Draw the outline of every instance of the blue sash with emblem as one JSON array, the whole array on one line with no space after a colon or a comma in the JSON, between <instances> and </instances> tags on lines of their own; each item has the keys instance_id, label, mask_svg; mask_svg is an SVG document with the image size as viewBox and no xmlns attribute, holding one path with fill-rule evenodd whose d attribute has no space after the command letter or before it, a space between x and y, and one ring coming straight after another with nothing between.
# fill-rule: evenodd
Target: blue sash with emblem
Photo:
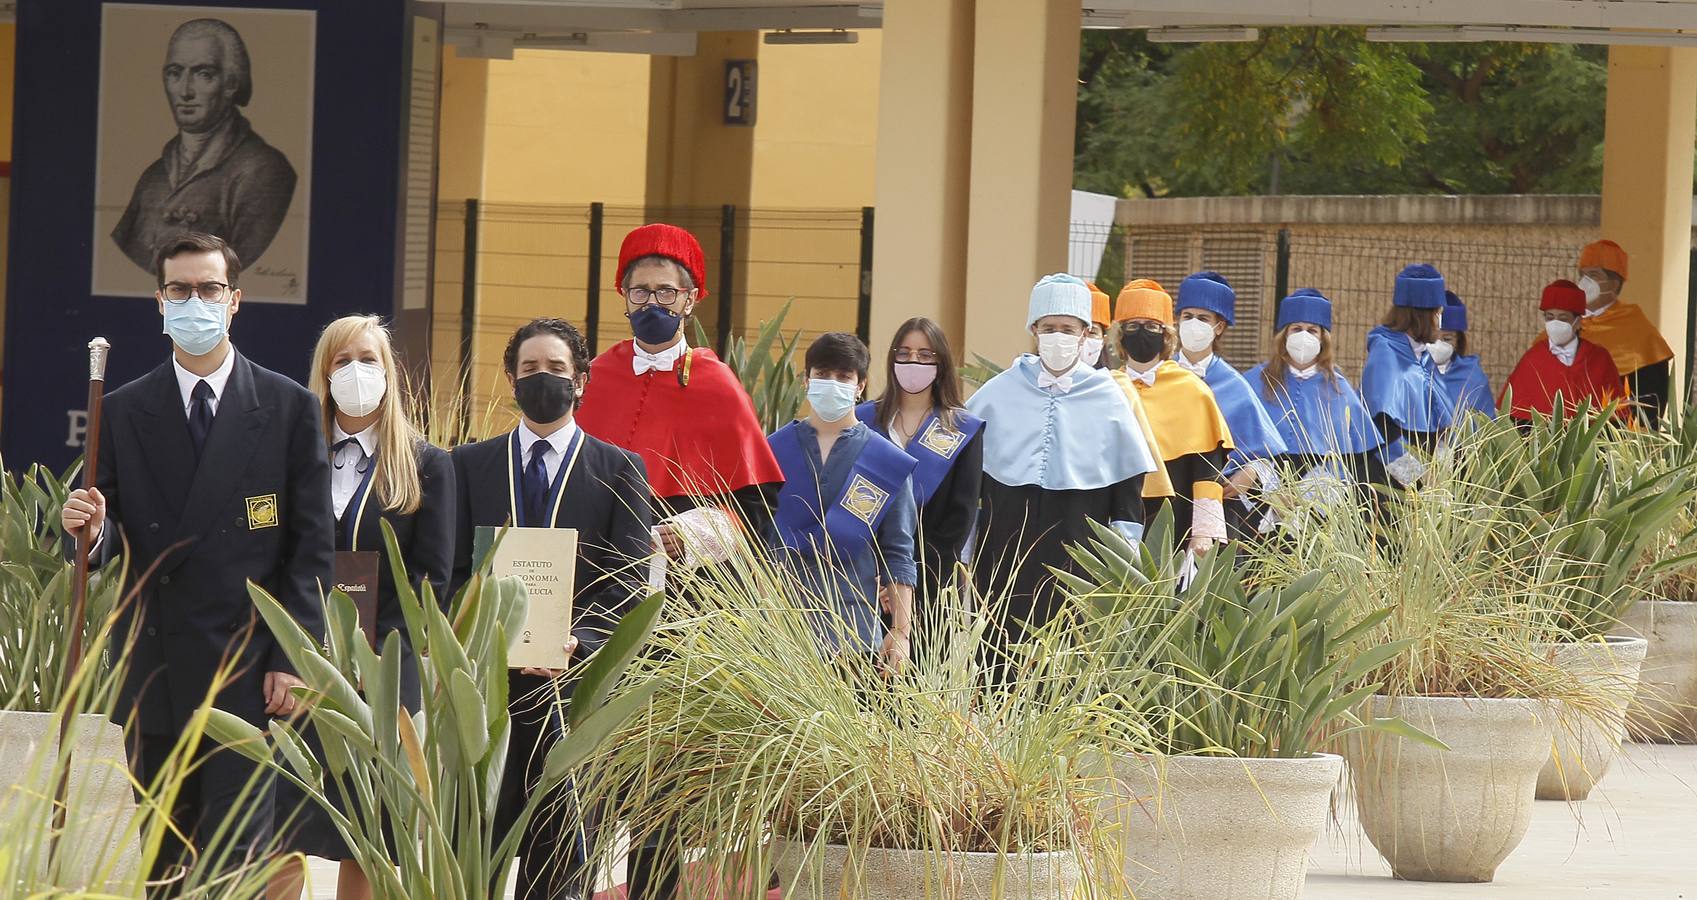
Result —
<instances>
[{"instance_id":1,"label":"blue sash with emblem","mask_svg":"<svg viewBox=\"0 0 1697 900\"><path fill-rule=\"evenodd\" d=\"M922 422L918 430L903 449L918 462L912 474L913 493L917 505L922 506L929 501L950 471L962 448L974 438L984 426L983 420L962 410L956 411L958 429L950 429L933 410ZM876 402L869 401L856 408L855 413L858 420L869 425L879 435L889 438L887 431L881 427Z\"/></svg>"},{"instance_id":2,"label":"blue sash with emblem","mask_svg":"<svg viewBox=\"0 0 1697 900\"><path fill-rule=\"evenodd\" d=\"M876 433L863 447L840 492L822 512L817 479L789 475L779 495L774 521L779 540L788 548L817 553L824 552L827 536L830 548L839 556L855 556L873 541L877 529L890 505L889 501L914 472L916 460ZM804 473L813 471L795 422L777 431L767 439L784 473Z\"/></svg>"}]
</instances>

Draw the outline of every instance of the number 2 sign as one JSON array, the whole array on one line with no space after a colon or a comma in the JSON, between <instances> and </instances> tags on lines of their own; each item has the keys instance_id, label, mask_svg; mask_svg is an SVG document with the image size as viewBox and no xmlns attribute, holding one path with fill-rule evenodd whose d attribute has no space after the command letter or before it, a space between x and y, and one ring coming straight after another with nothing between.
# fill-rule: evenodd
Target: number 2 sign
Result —
<instances>
[{"instance_id":1,"label":"number 2 sign","mask_svg":"<svg viewBox=\"0 0 1697 900\"><path fill-rule=\"evenodd\" d=\"M723 124L736 126L754 126L756 118L756 60L725 60L725 96Z\"/></svg>"}]
</instances>

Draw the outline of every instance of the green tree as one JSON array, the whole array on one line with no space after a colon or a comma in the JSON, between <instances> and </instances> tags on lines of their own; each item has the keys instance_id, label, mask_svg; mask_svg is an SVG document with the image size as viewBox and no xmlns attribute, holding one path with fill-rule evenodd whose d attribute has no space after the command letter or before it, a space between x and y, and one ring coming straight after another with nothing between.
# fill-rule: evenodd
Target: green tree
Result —
<instances>
[{"instance_id":1,"label":"green tree","mask_svg":"<svg viewBox=\"0 0 1697 900\"><path fill-rule=\"evenodd\" d=\"M1493 43L1437 45L1367 42L1360 28L1266 28L1258 42L1156 46L1134 31L1086 32L1081 58L1076 182L1084 189L1128 195L1169 196L1275 193L1536 193L1596 191L1600 183L1606 48Z\"/></svg>"}]
</instances>

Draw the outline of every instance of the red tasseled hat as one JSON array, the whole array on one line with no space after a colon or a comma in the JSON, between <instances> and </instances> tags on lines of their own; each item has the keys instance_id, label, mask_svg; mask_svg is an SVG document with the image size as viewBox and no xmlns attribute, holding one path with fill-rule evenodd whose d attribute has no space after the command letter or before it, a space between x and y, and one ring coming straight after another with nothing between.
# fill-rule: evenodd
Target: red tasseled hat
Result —
<instances>
[{"instance_id":1,"label":"red tasseled hat","mask_svg":"<svg viewBox=\"0 0 1697 900\"><path fill-rule=\"evenodd\" d=\"M701 245L693 235L685 229L671 224L653 223L636 228L627 235L621 245L615 284L623 286L626 271L633 262L646 256L659 255L676 261L692 276L701 298L707 297L705 258Z\"/></svg>"},{"instance_id":2,"label":"red tasseled hat","mask_svg":"<svg viewBox=\"0 0 1697 900\"><path fill-rule=\"evenodd\" d=\"M1573 282L1566 280L1557 280L1545 287L1541 295L1540 310L1560 310L1569 312L1575 315L1584 315L1587 306L1584 292Z\"/></svg>"}]
</instances>

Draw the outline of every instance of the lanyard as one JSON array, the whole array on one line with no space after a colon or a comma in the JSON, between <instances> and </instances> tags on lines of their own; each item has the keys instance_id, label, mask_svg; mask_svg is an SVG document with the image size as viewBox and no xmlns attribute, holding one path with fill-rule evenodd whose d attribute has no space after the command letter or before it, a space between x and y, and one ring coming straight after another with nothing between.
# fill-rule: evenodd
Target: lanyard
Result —
<instances>
[{"instance_id":1,"label":"lanyard","mask_svg":"<svg viewBox=\"0 0 1697 900\"><path fill-rule=\"evenodd\" d=\"M546 524L536 525L522 521L522 505L519 501L519 493L517 473L522 472L522 454L518 439L518 429L509 433L509 440L511 461L508 473L510 513L510 521L522 527L551 527L557 519L565 482L569 477L580 455L585 432L580 427L566 450L565 457L550 489L549 513Z\"/></svg>"}]
</instances>

